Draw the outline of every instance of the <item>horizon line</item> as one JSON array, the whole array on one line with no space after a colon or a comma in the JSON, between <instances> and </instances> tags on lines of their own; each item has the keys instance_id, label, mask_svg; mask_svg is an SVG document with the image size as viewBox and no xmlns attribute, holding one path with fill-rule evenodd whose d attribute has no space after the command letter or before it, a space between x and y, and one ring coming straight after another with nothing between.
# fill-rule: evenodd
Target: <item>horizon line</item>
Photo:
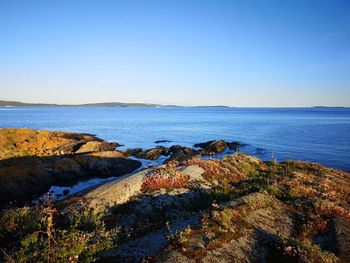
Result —
<instances>
[{"instance_id":1,"label":"horizon line","mask_svg":"<svg viewBox=\"0 0 350 263\"><path fill-rule=\"evenodd\" d=\"M350 106L340 106L342 105L336 106L319 105L299 106L240 106L218 105L191 105L169 104L165 104L142 102L131 102L109 101L98 102L78 103L73 104L59 103L54 103L32 102L27 102L12 100L0 100L0 107L23 107L28 106L28 107L32 106L43 107L47 106L54 107L76 107L97 106L114 107L118 107L118 104L122 105L131 107L131 106L135 107L139 106L148 107L191 107L195 108L196 107L213 107L234 108L350 108ZM6 103L10 103L7 106ZM16 105L10 105L12 104L18 104Z\"/></svg>"}]
</instances>

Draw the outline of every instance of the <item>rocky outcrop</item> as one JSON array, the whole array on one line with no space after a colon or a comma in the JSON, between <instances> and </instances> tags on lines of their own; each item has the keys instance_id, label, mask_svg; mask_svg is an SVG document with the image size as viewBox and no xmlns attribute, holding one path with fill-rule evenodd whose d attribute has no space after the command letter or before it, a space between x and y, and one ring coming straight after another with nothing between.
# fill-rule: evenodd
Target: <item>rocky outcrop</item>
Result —
<instances>
[{"instance_id":1,"label":"rocky outcrop","mask_svg":"<svg viewBox=\"0 0 350 263\"><path fill-rule=\"evenodd\" d=\"M195 144L194 147L202 149L194 149L189 147L185 147L180 145L174 145L170 147L158 146L154 148L150 149L143 150L140 148L123 150L122 152L127 156L133 156L137 158L153 160L157 160L160 156L169 156L164 163L167 163L171 161L177 161L182 162L194 157L199 156L216 154L221 153L227 149L235 151L239 149L243 145L238 142L228 142L221 140L217 140L213 141L209 141L204 143ZM156 142L162 142L161 140Z\"/></svg>"},{"instance_id":2,"label":"rocky outcrop","mask_svg":"<svg viewBox=\"0 0 350 263\"><path fill-rule=\"evenodd\" d=\"M117 154L113 157L103 157L104 155L111 156L105 152L101 152L101 157L95 154L86 154L77 156L65 157L20 157L12 159L8 159L0 162L0 204L4 204L12 200L22 200L31 199L36 196L45 193L53 185L70 185L75 183L80 180L85 180L92 177L99 177L104 178L114 176L119 176L130 173L137 169L141 166L141 162L124 157L115 157L119 155Z\"/></svg>"},{"instance_id":3,"label":"rocky outcrop","mask_svg":"<svg viewBox=\"0 0 350 263\"><path fill-rule=\"evenodd\" d=\"M109 151L115 150L120 144L114 142L110 143L94 136L95 135L80 133L73 133L57 131L36 130L24 128L2 128L0 131L0 160L10 158L24 156L46 156L61 155Z\"/></svg>"},{"instance_id":4,"label":"rocky outcrop","mask_svg":"<svg viewBox=\"0 0 350 263\"><path fill-rule=\"evenodd\" d=\"M82 169L88 171L89 176L92 176L104 178L114 176L120 176L131 172L141 167L141 162L124 157L121 152L113 151L104 151L102 152L97 152L89 154L79 155L72 157L76 162L81 165Z\"/></svg>"},{"instance_id":5,"label":"rocky outcrop","mask_svg":"<svg viewBox=\"0 0 350 263\"><path fill-rule=\"evenodd\" d=\"M120 176L131 172L141 167L141 162L127 158L121 152L115 151L117 144L104 141L92 135L86 134L59 132L42 131L27 129L0 129L0 205L8 202L12 200L23 200L30 199L47 191L51 185L68 185L90 177L101 177Z\"/></svg>"}]
</instances>

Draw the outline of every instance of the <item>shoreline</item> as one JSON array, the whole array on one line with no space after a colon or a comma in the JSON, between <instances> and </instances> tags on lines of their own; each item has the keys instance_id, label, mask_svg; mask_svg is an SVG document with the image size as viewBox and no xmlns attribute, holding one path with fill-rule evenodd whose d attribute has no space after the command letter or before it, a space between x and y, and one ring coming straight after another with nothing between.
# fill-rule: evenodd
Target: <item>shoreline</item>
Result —
<instances>
[{"instance_id":1,"label":"shoreline","mask_svg":"<svg viewBox=\"0 0 350 263\"><path fill-rule=\"evenodd\" d=\"M152 167L160 166L172 161L183 162L192 158L209 159L220 159L232 155L244 148L247 145L239 142L229 142L218 140L195 144L190 147L175 145L168 147L163 146L162 143L171 144L171 141L163 140L155 141L156 147L148 149L136 148L132 149L126 148L116 142L108 142L89 134L54 131L36 130L24 128L0 128L0 138L2 133L18 133L19 141L15 143L11 142L10 144L20 146L20 151L16 147L8 151L6 140L3 136L2 155L0 159L0 176L13 180L7 175L13 171L22 177L26 174L40 178L51 178L54 173L63 179L55 179L49 183L44 183L44 188L40 187L41 184L33 184L28 188L33 190L27 194L22 194L28 187L27 183L22 183L13 175L16 185L16 190L6 190L6 194L2 194L4 200L12 201L7 197L18 191L22 195L17 195L16 200L40 200L45 193L50 193L56 196L56 200L62 200L78 193L118 178L123 175L130 174ZM34 151L28 142L29 137L36 143L41 132L48 145L52 137L57 136L54 140L60 141L60 136L67 137L63 145L54 145L58 150L39 148ZM124 172L120 173L113 172L106 175L105 169L111 169L112 162L120 163L121 161L135 163ZM35 167L39 169L36 175L29 171L30 167ZM304 161L297 161L317 165L321 164ZM12 136L9 140L13 141L17 138ZM23 134L31 134L27 139ZM29 144L23 147L22 143ZM294 161L289 159L284 161ZM331 168L341 171L341 169Z\"/></svg>"}]
</instances>

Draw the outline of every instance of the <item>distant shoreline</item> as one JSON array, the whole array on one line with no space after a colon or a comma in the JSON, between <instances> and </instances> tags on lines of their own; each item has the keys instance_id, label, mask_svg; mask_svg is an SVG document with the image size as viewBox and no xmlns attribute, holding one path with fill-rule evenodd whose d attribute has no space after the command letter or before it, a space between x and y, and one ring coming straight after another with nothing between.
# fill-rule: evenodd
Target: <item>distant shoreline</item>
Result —
<instances>
[{"instance_id":1,"label":"distant shoreline","mask_svg":"<svg viewBox=\"0 0 350 263\"><path fill-rule=\"evenodd\" d=\"M201 105L190 106L174 105L168 105L145 103L133 103L111 102L94 103L76 104L67 104L33 103L29 103L14 101L10 101L0 100L0 107L4 107L8 108L15 107L39 107L37 108L44 107L108 107L131 108L277 108L275 109L284 108L306 108L315 109L350 108L345 106L307 106L285 107L264 107L248 106L240 107L221 105L209 105L205 106Z\"/></svg>"}]
</instances>

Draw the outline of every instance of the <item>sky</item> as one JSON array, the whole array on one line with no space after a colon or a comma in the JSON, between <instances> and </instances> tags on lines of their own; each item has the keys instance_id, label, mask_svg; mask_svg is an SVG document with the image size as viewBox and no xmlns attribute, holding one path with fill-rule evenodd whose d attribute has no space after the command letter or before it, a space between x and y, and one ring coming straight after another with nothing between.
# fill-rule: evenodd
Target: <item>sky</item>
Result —
<instances>
[{"instance_id":1,"label":"sky","mask_svg":"<svg viewBox=\"0 0 350 263\"><path fill-rule=\"evenodd\" d=\"M221 105L247 107L296 107L322 105L327 106L350 106L350 1L346 0L241 0L198 0L169 0L163 1L109 0L48 0L42 1L30 0L0 0L0 100L69 104L115 101L186 105Z\"/></svg>"}]
</instances>

